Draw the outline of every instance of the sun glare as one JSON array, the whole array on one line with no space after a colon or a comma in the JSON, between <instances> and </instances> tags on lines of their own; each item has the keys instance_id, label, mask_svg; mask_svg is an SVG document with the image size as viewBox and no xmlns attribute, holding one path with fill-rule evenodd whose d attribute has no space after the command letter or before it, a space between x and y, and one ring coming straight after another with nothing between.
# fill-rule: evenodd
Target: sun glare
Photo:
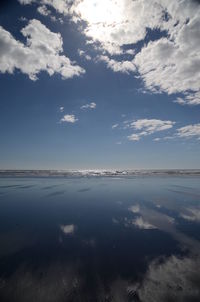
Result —
<instances>
[{"instance_id":1,"label":"sun glare","mask_svg":"<svg viewBox=\"0 0 200 302\"><path fill-rule=\"evenodd\" d=\"M122 1L116 0L85 0L81 2L80 3L77 8L77 11L81 18L82 19L88 22L89 26L90 25L98 23L102 23L105 25L112 25L113 23L117 23L121 21L122 20L123 12L123 5Z\"/></svg>"}]
</instances>

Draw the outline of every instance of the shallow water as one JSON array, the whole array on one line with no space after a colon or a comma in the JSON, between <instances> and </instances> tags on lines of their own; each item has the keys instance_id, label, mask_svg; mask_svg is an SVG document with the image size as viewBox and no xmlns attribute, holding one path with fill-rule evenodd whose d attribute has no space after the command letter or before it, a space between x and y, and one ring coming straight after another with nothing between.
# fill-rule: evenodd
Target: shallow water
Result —
<instances>
[{"instance_id":1,"label":"shallow water","mask_svg":"<svg viewBox=\"0 0 200 302\"><path fill-rule=\"evenodd\" d=\"M0 178L0 302L21 302L100 301L140 301L144 302L181 301L200 301L200 176L134 176L136 177L40 178Z\"/></svg>"}]
</instances>

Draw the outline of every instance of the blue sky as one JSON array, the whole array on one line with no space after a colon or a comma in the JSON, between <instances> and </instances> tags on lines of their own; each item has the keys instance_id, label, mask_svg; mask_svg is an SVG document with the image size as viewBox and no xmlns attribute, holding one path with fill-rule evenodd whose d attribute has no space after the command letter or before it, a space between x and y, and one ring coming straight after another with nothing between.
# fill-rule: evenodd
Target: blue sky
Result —
<instances>
[{"instance_id":1,"label":"blue sky","mask_svg":"<svg viewBox=\"0 0 200 302\"><path fill-rule=\"evenodd\" d=\"M62 0L58 1L42 0L14 0L1 2L0 13L0 85L1 89L0 108L0 125L1 145L0 168L5 169L134 169L160 168L200 168L200 18L200 8L199 1L135 0L90 0L72 1Z\"/></svg>"}]
</instances>

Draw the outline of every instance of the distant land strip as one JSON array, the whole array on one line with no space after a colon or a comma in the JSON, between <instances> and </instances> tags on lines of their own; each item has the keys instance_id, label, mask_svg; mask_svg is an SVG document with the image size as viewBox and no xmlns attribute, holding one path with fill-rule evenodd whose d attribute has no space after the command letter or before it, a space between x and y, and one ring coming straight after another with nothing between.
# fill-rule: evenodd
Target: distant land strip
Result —
<instances>
[{"instance_id":1,"label":"distant land strip","mask_svg":"<svg viewBox=\"0 0 200 302\"><path fill-rule=\"evenodd\" d=\"M164 175L168 176L200 176L200 169L171 169L139 170L5 170L1 169L0 172L0 177L109 177L142 176Z\"/></svg>"}]
</instances>

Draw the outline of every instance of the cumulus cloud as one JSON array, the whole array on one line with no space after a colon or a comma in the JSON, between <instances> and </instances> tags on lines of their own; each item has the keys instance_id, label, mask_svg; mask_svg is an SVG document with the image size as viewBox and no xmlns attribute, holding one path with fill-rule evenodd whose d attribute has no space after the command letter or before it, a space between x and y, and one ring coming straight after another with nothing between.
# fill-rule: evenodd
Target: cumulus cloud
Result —
<instances>
[{"instance_id":1,"label":"cumulus cloud","mask_svg":"<svg viewBox=\"0 0 200 302\"><path fill-rule=\"evenodd\" d=\"M95 109L96 107L96 103L95 102L91 102L91 103L86 104L82 106L81 105L81 109Z\"/></svg>"},{"instance_id":2,"label":"cumulus cloud","mask_svg":"<svg viewBox=\"0 0 200 302\"><path fill-rule=\"evenodd\" d=\"M39 5L47 5L55 9L58 13L63 14L65 15L69 13L70 9L70 0L18 0L21 4L25 5L29 4L36 3Z\"/></svg>"},{"instance_id":3,"label":"cumulus cloud","mask_svg":"<svg viewBox=\"0 0 200 302\"><path fill-rule=\"evenodd\" d=\"M175 123L175 122L170 121L166 121L155 119L141 119L128 123L126 127L132 128L139 132L138 133L134 133L129 136L128 137L129 140L136 141L138 141L142 138L141 137L150 135L157 132L167 130L172 128Z\"/></svg>"},{"instance_id":4,"label":"cumulus cloud","mask_svg":"<svg viewBox=\"0 0 200 302\"><path fill-rule=\"evenodd\" d=\"M146 32L146 27L155 26L157 25L161 14L161 8L151 1L151 4L146 4L146 1L117 0L99 0L95 1L87 0L75 1L73 7L73 12L78 18L87 22L87 26L85 30L85 34L94 41L98 41L104 49L111 53L119 53L121 47L125 44L133 44L145 38Z\"/></svg>"},{"instance_id":5,"label":"cumulus cloud","mask_svg":"<svg viewBox=\"0 0 200 302\"><path fill-rule=\"evenodd\" d=\"M144 0L98 0L94 1L90 0L76 0L72 1L68 0L44 0L40 1L34 0L18 0L24 4L29 4L32 2L53 7L59 13L70 16L73 22L84 21L85 26L82 31L88 39L88 43L93 44L104 53L98 58L107 64L107 67L116 72L128 73L137 71L146 88L152 92L164 92L168 94L182 94L182 97L177 98L177 103L181 104L194 105L200 104L199 96L200 90L200 45L199 41L200 37L200 8L199 1L178 0L174 1L162 0L152 0L148 1ZM152 31L156 30L160 32L160 38L151 42L151 35L147 35L150 29ZM125 55L127 53L135 57L127 60L121 57L117 60L111 56L116 55ZM145 45L141 49L137 49L134 45L141 41L145 41ZM124 46L129 47L125 52Z\"/></svg>"},{"instance_id":6,"label":"cumulus cloud","mask_svg":"<svg viewBox=\"0 0 200 302\"><path fill-rule=\"evenodd\" d=\"M26 43L24 44L16 40L10 33L0 26L0 72L5 73L7 72L13 74L16 69L20 70L23 73L28 75L31 80L36 80L38 74L42 71L46 71L51 77L55 72L61 75L63 79L71 78L75 76L79 76L85 72L84 69L77 65L63 54L63 43L61 35L58 33L51 32L46 26L42 24L39 20L34 19L29 22L29 24L21 30L22 35L26 38Z\"/></svg>"},{"instance_id":7,"label":"cumulus cloud","mask_svg":"<svg viewBox=\"0 0 200 302\"><path fill-rule=\"evenodd\" d=\"M153 42L149 42L135 57L134 62L138 69L139 73L145 84L146 88L154 92L165 92L169 94L178 93L186 93L185 99L182 99L182 103L189 104L200 104L198 99L199 93L200 74L199 70L200 62L199 58L200 54L200 49L191 55L189 49L186 56L183 45L177 45L175 41L171 41L166 38L162 38ZM193 93L189 93L188 91L193 91ZM180 99L177 100L180 104ZM189 43L186 40L185 43Z\"/></svg>"},{"instance_id":8,"label":"cumulus cloud","mask_svg":"<svg viewBox=\"0 0 200 302\"><path fill-rule=\"evenodd\" d=\"M78 18L87 22L85 33L92 41L100 43L101 47L111 55L116 54L122 54L122 49L124 45L137 43L145 38L147 33L147 28L153 29L157 29L168 34L155 41L151 41L138 52L133 60L129 61L117 61L107 56L102 56L101 59L105 61L108 67L114 71L127 72L138 70L140 76L143 80L146 87L153 92L165 92L169 94L177 93L181 93L185 94L185 104L200 104L196 94L200 92L200 45L199 41L200 27L200 6L198 1L176 0L178 1L154 0L150 1L140 0L133 1L129 0L117 1L113 0L105 1L100 0L93 2L88 0L74 2L72 11Z\"/></svg>"},{"instance_id":9,"label":"cumulus cloud","mask_svg":"<svg viewBox=\"0 0 200 302\"><path fill-rule=\"evenodd\" d=\"M74 123L78 121L78 118L74 117L76 116L72 114L72 115L67 114L66 116L65 114L61 120L61 122Z\"/></svg>"},{"instance_id":10,"label":"cumulus cloud","mask_svg":"<svg viewBox=\"0 0 200 302\"><path fill-rule=\"evenodd\" d=\"M59 108L60 112L63 112L64 111L64 107L62 106Z\"/></svg>"}]
</instances>

